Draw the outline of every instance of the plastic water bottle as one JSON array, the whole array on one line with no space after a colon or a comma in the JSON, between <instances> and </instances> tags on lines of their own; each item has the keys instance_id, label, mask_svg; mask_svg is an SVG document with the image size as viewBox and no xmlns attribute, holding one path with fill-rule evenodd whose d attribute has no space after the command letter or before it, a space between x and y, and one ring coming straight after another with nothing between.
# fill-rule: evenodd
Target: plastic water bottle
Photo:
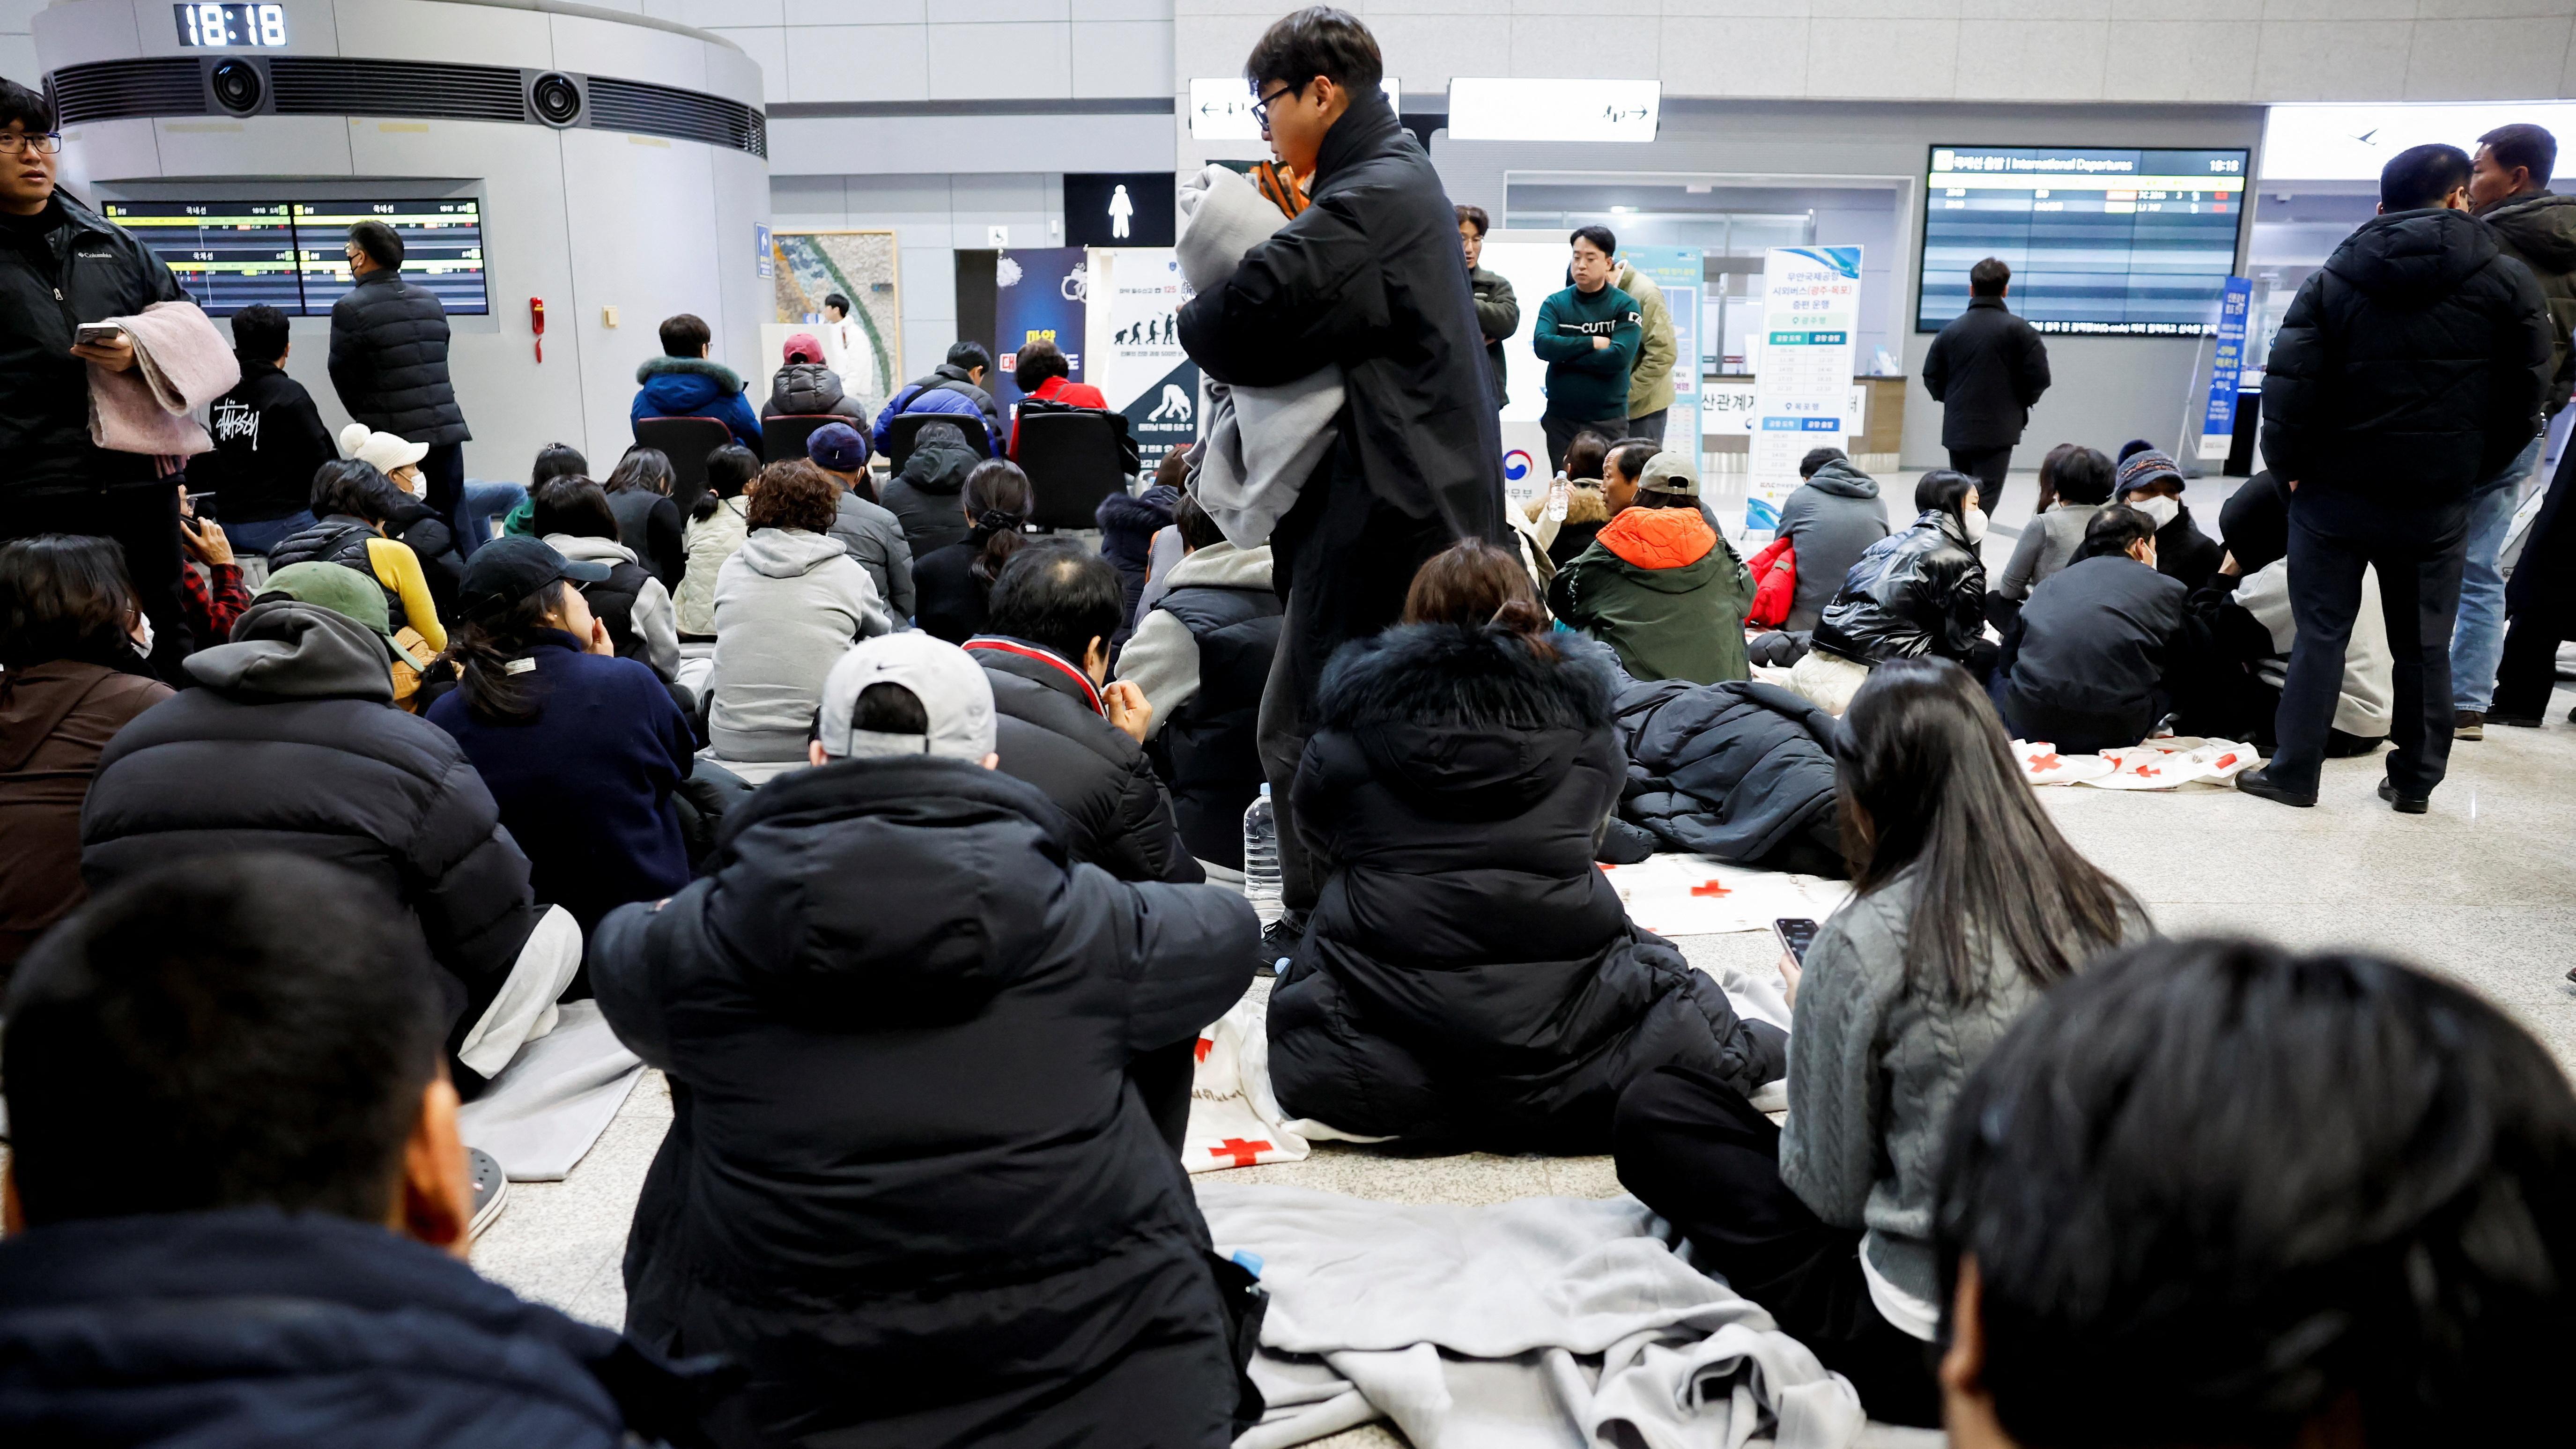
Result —
<instances>
[{"instance_id":1,"label":"plastic water bottle","mask_svg":"<svg viewBox=\"0 0 2576 1449\"><path fill-rule=\"evenodd\" d=\"M1277 826L1271 786L1264 782L1255 801L1247 809L1244 819L1244 891L1265 930L1284 914L1277 849Z\"/></svg>"},{"instance_id":2,"label":"plastic water bottle","mask_svg":"<svg viewBox=\"0 0 2576 1449\"><path fill-rule=\"evenodd\" d=\"M1571 481L1562 473L1551 480L1546 497L1545 515L1548 519L1561 522L1568 514Z\"/></svg>"}]
</instances>

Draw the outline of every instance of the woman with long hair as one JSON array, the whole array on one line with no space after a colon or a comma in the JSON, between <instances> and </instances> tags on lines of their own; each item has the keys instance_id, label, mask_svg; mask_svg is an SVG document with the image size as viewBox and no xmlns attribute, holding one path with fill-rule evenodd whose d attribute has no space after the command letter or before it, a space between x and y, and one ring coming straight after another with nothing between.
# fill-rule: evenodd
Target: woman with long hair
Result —
<instances>
[{"instance_id":1,"label":"woman with long hair","mask_svg":"<svg viewBox=\"0 0 2576 1449\"><path fill-rule=\"evenodd\" d=\"M87 899L80 871L80 815L101 752L118 729L173 693L152 677L145 657L151 637L117 543L102 537L45 534L0 545L0 986L5 986L15 962L44 931Z\"/></svg>"},{"instance_id":2,"label":"woman with long hair","mask_svg":"<svg viewBox=\"0 0 2576 1449\"><path fill-rule=\"evenodd\" d=\"M324 463L314 477L310 506L317 523L278 543L269 554L273 571L301 562L318 561L340 564L374 578L385 594L390 626L398 637L408 628L431 653L446 648L447 635L420 557L410 545L386 534L406 494L374 465L358 458Z\"/></svg>"},{"instance_id":3,"label":"woman with long hair","mask_svg":"<svg viewBox=\"0 0 2576 1449\"><path fill-rule=\"evenodd\" d=\"M609 577L581 588L592 614L608 628L617 655L647 664L667 683L675 679L681 659L673 603L662 582L644 567L634 550L620 541L621 532L614 499L589 479L575 475L551 479L533 494L536 536L567 558L604 565Z\"/></svg>"},{"instance_id":4,"label":"woman with long hair","mask_svg":"<svg viewBox=\"0 0 2576 1449\"><path fill-rule=\"evenodd\" d=\"M1855 1385L1873 1419L1937 1426L1940 1404L1924 1352L1940 1318L1931 1219L1947 1112L1963 1081L2039 994L2106 950L2150 934L2144 907L2066 843L2033 793L1980 686L1947 659L1898 659L1878 666L1852 700L1837 751L1838 806L1855 895L1816 931L1803 961L1781 961L1793 1009L1786 1126L1777 1128L1734 1084L1684 1066L1644 1076L1619 1102L1615 1151L1621 1184L1684 1231L1700 1266L1725 1278Z\"/></svg>"},{"instance_id":5,"label":"woman with long hair","mask_svg":"<svg viewBox=\"0 0 2576 1449\"><path fill-rule=\"evenodd\" d=\"M1636 927L1595 860L1595 846L1625 783L1625 760L1611 722L1612 672L1604 650L1557 647L1518 557L1473 539L1432 557L1414 577L1401 624L1338 651L1322 679L1317 726L1295 783L1293 819L1327 878L1296 955L1271 999L1268 1027L1273 1083L1286 1110L1352 1133L1507 1152L1601 1153L1608 1145L1615 1102L1629 1082L1659 1064L1682 1064L1749 1095L1782 1074L1785 1039L1775 1027L1739 1020L1722 990L1664 941Z\"/></svg>"},{"instance_id":6,"label":"woman with long hair","mask_svg":"<svg viewBox=\"0 0 2576 1449\"><path fill-rule=\"evenodd\" d=\"M672 496L676 473L667 456L658 450L637 445L629 448L602 486L617 522L619 541L635 553L637 562L669 591L678 588L686 561L682 511Z\"/></svg>"},{"instance_id":7,"label":"woman with long hair","mask_svg":"<svg viewBox=\"0 0 2576 1449\"><path fill-rule=\"evenodd\" d=\"M679 630L684 639L711 640L714 634L714 588L721 566L740 549L748 533L749 492L762 467L759 458L749 450L731 443L710 451L706 463L706 488L692 506L685 532L686 565L680 586L673 592Z\"/></svg>"},{"instance_id":8,"label":"woman with long hair","mask_svg":"<svg viewBox=\"0 0 2576 1449\"><path fill-rule=\"evenodd\" d=\"M429 707L427 718L456 738L499 806L500 818L528 860L536 897L564 907L587 933L616 904L665 897L687 884L691 872L672 793L690 773L695 746L689 719L649 666L616 656L607 628L593 614L581 588L605 583L606 566L567 558L537 538L507 537L488 544L468 563L463 588L463 616L442 659L459 683ZM559 478L538 489L539 512L567 481Z\"/></svg>"},{"instance_id":9,"label":"woman with long hair","mask_svg":"<svg viewBox=\"0 0 2576 1449\"><path fill-rule=\"evenodd\" d=\"M1976 478L1946 468L1925 473L1915 489L1916 521L1864 551L1812 632L1812 651L1793 669L1792 688L1827 711L1840 715L1873 666L1894 660L1929 655L1961 661L1982 679L1991 672L1996 647L1985 639L1986 577L1979 548L1988 527Z\"/></svg>"},{"instance_id":10,"label":"woman with long hair","mask_svg":"<svg viewBox=\"0 0 2576 1449\"><path fill-rule=\"evenodd\" d=\"M986 629L990 588L1002 567L1025 542L1023 531L1034 505L1034 492L1024 471L1008 460L990 459L974 467L960 495L962 511L971 528L963 540L916 557L913 566L917 620L920 628L950 643L961 643Z\"/></svg>"},{"instance_id":11,"label":"woman with long hair","mask_svg":"<svg viewBox=\"0 0 2576 1449\"><path fill-rule=\"evenodd\" d=\"M1996 601L2022 602L2039 583L2076 560L2091 516L2110 499L2114 476L2112 461L2099 451L2074 444L2060 444L2047 455L2040 476L2040 511L2023 532L1989 599L1989 614L1999 628L2008 628L2014 611Z\"/></svg>"}]
</instances>

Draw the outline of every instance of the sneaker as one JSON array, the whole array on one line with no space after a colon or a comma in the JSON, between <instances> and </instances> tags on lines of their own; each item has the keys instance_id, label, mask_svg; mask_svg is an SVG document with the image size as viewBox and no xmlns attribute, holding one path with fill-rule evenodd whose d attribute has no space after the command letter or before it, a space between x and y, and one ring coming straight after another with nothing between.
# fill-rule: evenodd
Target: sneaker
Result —
<instances>
[{"instance_id":1,"label":"sneaker","mask_svg":"<svg viewBox=\"0 0 2576 1449\"><path fill-rule=\"evenodd\" d=\"M2462 741L2479 741L2483 740L2484 713L2479 711L2460 710L2455 713L2455 739Z\"/></svg>"},{"instance_id":2,"label":"sneaker","mask_svg":"<svg viewBox=\"0 0 2576 1449\"><path fill-rule=\"evenodd\" d=\"M1264 929L1258 948L1256 970L1258 975L1269 977L1281 975L1297 953L1302 943L1303 921L1292 915L1284 915Z\"/></svg>"},{"instance_id":3,"label":"sneaker","mask_svg":"<svg viewBox=\"0 0 2576 1449\"><path fill-rule=\"evenodd\" d=\"M507 1197L509 1183L505 1173L495 1158L479 1149L468 1148L467 1152L473 1197L473 1207L469 1230L469 1237L478 1237L498 1218Z\"/></svg>"},{"instance_id":4,"label":"sneaker","mask_svg":"<svg viewBox=\"0 0 2576 1449\"><path fill-rule=\"evenodd\" d=\"M2278 784L2270 776L2270 766L2246 771L2235 778L2235 785L2239 792L2252 795L2284 805L2300 808L2313 808L2317 802L2317 796L2313 790L2303 793L2294 792Z\"/></svg>"},{"instance_id":5,"label":"sneaker","mask_svg":"<svg viewBox=\"0 0 2576 1449\"><path fill-rule=\"evenodd\" d=\"M2383 778L2377 789L2378 798L2389 803L2397 813L2420 815L2428 812L2430 798L2426 795L2402 795L2390 780Z\"/></svg>"}]
</instances>

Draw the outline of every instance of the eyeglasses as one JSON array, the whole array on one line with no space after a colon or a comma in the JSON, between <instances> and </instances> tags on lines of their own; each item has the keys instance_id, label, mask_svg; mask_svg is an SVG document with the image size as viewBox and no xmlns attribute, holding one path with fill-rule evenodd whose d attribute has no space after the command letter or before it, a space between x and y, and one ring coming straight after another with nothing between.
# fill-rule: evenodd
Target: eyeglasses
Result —
<instances>
[{"instance_id":1,"label":"eyeglasses","mask_svg":"<svg viewBox=\"0 0 2576 1449\"><path fill-rule=\"evenodd\" d=\"M62 148L63 138L59 132L36 133L0 132L0 154L15 154L29 149L38 154L57 154Z\"/></svg>"},{"instance_id":2,"label":"eyeglasses","mask_svg":"<svg viewBox=\"0 0 2576 1449\"><path fill-rule=\"evenodd\" d=\"M1256 100L1252 107L1252 114L1258 125L1265 131L1269 128L1269 107L1283 97L1303 93L1304 85L1284 86L1279 90Z\"/></svg>"}]
</instances>

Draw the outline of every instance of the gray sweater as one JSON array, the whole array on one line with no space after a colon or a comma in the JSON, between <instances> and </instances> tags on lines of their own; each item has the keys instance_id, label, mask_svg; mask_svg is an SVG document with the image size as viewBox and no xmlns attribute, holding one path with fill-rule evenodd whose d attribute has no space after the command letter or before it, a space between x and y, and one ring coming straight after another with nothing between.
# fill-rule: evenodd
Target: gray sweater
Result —
<instances>
[{"instance_id":1,"label":"gray sweater","mask_svg":"<svg viewBox=\"0 0 2576 1449\"><path fill-rule=\"evenodd\" d=\"M2036 585L2073 562L2091 519L2102 505L2062 502L2025 525L1995 591L2006 599L2025 600Z\"/></svg>"},{"instance_id":2,"label":"gray sweater","mask_svg":"<svg viewBox=\"0 0 2576 1449\"><path fill-rule=\"evenodd\" d=\"M1904 961L1916 881L1909 871L1873 893L1855 897L1823 925L1808 953L1794 1008L1787 1077L1789 1110L1780 1144L1781 1177L1818 1217L1837 1226L1865 1228L1864 1250L1880 1275L1910 1296L1937 1302L1938 1282L1931 1237L1940 1157L1950 1109L1965 1078L2036 999L2039 988L2005 956L1988 959L1980 998L1962 1004L1907 989ZM2143 919L2131 923L2126 939L2143 939L2150 931Z\"/></svg>"},{"instance_id":3,"label":"gray sweater","mask_svg":"<svg viewBox=\"0 0 2576 1449\"><path fill-rule=\"evenodd\" d=\"M838 499L836 519L829 532L866 571L881 600L889 606L895 631L907 629L916 606L912 574L912 553L902 525L893 512L846 489Z\"/></svg>"},{"instance_id":4,"label":"gray sweater","mask_svg":"<svg viewBox=\"0 0 2576 1449\"><path fill-rule=\"evenodd\" d=\"M1851 567L1868 547L1886 537L1890 531L1886 505L1876 480L1845 461L1829 462L1783 502L1777 536L1790 539L1796 558L1796 587L1792 606L1782 627L1792 632L1812 630L1843 584Z\"/></svg>"}]
</instances>

